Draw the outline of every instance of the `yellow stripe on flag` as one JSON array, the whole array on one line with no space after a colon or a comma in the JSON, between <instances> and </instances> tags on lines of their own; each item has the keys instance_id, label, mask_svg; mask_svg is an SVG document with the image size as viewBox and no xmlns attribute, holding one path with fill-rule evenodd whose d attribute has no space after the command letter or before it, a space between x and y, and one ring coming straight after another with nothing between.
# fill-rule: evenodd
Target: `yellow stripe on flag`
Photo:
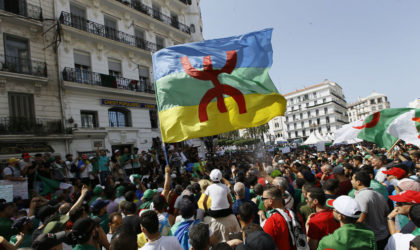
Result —
<instances>
[{"instance_id":1,"label":"yellow stripe on flag","mask_svg":"<svg viewBox=\"0 0 420 250\"><path fill-rule=\"evenodd\" d=\"M231 96L224 99L228 112L224 113L220 113L217 107L217 102L211 102L207 107L208 121L204 122L200 122L198 114L198 105L194 106L179 106L159 112L159 117L163 142L169 143L178 142L188 139L213 135L243 128L255 127L266 123L276 116L284 115L286 107L286 99L281 95L277 93L270 94L252 94L244 95L247 112L243 114L239 114L237 104Z\"/></svg>"}]
</instances>

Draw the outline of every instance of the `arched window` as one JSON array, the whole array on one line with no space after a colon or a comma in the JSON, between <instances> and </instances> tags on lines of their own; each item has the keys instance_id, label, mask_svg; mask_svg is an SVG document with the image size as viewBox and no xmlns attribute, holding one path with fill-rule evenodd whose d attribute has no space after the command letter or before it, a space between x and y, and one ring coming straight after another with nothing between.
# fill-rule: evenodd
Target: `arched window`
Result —
<instances>
[{"instance_id":1,"label":"arched window","mask_svg":"<svg viewBox=\"0 0 420 250\"><path fill-rule=\"evenodd\" d=\"M109 126L112 127L129 127L131 126L130 121L130 111L124 108L112 108L108 110L109 120Z\"/></svg>"},{"instance_id":2,"label":"arched window","mask_svg":"<svg viewBox=\"0 0 420 250\"><path fill-rule=\"evenodd\" d=\"M192 24L190 26L190 31L191 33L195 33L195 26L196 25Z\"/></svg>"}]
</instances>

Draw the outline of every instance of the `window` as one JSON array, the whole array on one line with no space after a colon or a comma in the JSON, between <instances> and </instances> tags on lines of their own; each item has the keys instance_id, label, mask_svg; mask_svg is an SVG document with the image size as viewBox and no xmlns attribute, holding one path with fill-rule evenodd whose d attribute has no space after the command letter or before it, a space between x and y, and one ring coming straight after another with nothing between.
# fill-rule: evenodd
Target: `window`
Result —
<instances>
[{"instance_id":1,"label":"window","mask_svg":"<svg viewBox=\"0 0 420 250\"><path fill-rule=\"evenodd\" d=\"M158 120L157 111L152 109L150 109L149 112L150 120L151 124L151 128L158 128Z\"/></svg>"},{"instance_id":2,"label":"window","mask_svg":"<svg viewBox=\"0 0 420 250\"><path fill-rule=\"evenodd\" d=\"M95 111L87 111L81 110L81 127L84 128L94 128L98 127L98 125L97 120L98 122L97 116L97 112Z\"/></svg>"},{"instance_id":3,"label":"window","mask_svg":"<svg viewBox=\"0 0 420 250\"><path fill-rule=\"evenodd\" d=\"M295 121L296 117L297 116L293 115L293 121Z\"/></svg>"},{"instance_id":4,"label":"window","mask_svg":"<svg viewBox=\"0 0 420 250\"><path fill-rule=\"evenodd\" d=\"M309 106L309 103L306 103L306 108L310 107Z\"/></svg>"},{"instance_id":5,"label":"window","mask_svg":"<svg viewBox=\"0 0 420 250\"><path fill-rule=\"evenodd\" d=\"M304 138L306 135L306 131L304 129L303 132L302 131Z\"/></svg>"},{"instance_id":6,"label":"window","mask_svg":"<svg viewBox=\"0 0 420 250\"><path fill-rule=\"evenodd\" d=\"M289 118L290 117L286 116L286 122L288 122Z\"/></svg>"},{"instance_id":7,"label":"window","mask_svg":"<svg viewBox=\"0 0 420 250\"><path fill-rule=\"evenodd\" d=\"M73 54L74 56L74 64L76 75L75 74L76 80L75 78L76 82L85 83L90 83L91 81L91 71L90 73L91 67L90 58L90 54L86 52L74 50Z\"/></svg>"},{"instance_id":8,"label":"window","mask_svg":"<svg viewBox=\"0 0 420 250\"><path fill-rule=\"evenodd\" d=\"M70 3L71 22L71 26L79 29L86 30L86 9L80 6Z\"/></svg>"},{"instance_id":9,"label":"window","mask_svg":"<svg viewBox=\"0 0 420 250\"><path fill-rule=\"evenodd\" d=\"M317 105L317 100L314 100L314 105Z\"/></svg>"},{"instance_id":10,"label":"window","mask_svg":"<svg viewBox=\"0 0 420 250\"><path fill-rule=\"evenodd\" d=\"M327 114L328 112L328 108L324 108L324 113Z\"/></svg>"},{"instance_id":11,"label":"window","mask_svg":"<svg viewBox=\"0 0 420 250\"><path fill-rule=\"evenodd\" d=\"M308 94L305 94L303 100L308 100L309 99Z\"/></svg>"},{"instance_id":12,"label":"window","mask_svg":"<svg viewBox=\"0 0 420 250\"><path fill-rule=\"evenodd\" d=\"M165 47L165 45L164 38L161 37L156 35L156 49L159 50Z\"/></svg>"},{"instance_id":13,"label":"window","mask_svg":"<svg viewBox=\"0 0 420 250\"><path fill-rule=\"evenodd\" d=\"M330 123L330 120L328 115L326 118L326 123Z\"/></svg>"},{"instance_id":14,"label":"window","mask_svg":"<svg viewBox=\"0 0 420 250\"><path fill-rule=\"evenodd\" d=\"M301 128L305 127L304 126L304 122L301 122Z\"/></svg>"},{"instance_id":15,"label":"window","mask_svg":"<svg viewBox=\"0 0 420 250\"><path fill-rule=\"evenodd\" d=\"M321 124L320 123L320 118L317 118L317 125Z\"/></svg>"},{"instance_id":16,"label":"window","mask_svg":"<svg viewBox=\"0 0 420 250\"><path fill-rule=\"evenodd\" d=\"M5 34L4 36L5 44L5 64L3 68L7 67L10 72L20 73L24 73L29 74L31 71L31 65L28 40L24 38L21 38Z\"/></svg>"},{"instance_id":17,"label":"window","mask_svg":"<svg viewBox=\"0 0 420 250\"><path fill-rule=\"evenodd\" d=\"M378 98L377 101L378 103L382 103L382 98Z\"/></svg>"},{"instance_id":18,"label":"window","mask_svg":"<svg viewBox=\"0 0 420 250\"><path fill-rule=\"evenodd\" d=\"M134 31L136 44L137 47L142 49L146 49L145 31L137 27L136 27Z\"/></svg>"},{"instance_id":19,"label":"window","mask_svg":"<svg viewBox=\"0 0 420 250\"><path fill-rule=\"evenodd\" d=\"M160 11L161 7L155 3L152 3L153 18L154 18L158 20L162 20L161 13Z\"/></svg>"},{"instance_id":20,"label":"window","mask_svg":"<svg viewBox=\"0 0 420 250\"><path fill-rule=\"evenodd\" d=\"M104 16L105 34L106 37L114 40L118 40L118 35L117 20L113 18L108 16Z\"/></svg>"},{"instance_id":21,"label":"window","mask_svg":"<svg viewBox=\"0 0 420 250\"><path fill-rule=\"evenodd\" d=\"M375 100L373 98L371 101L370 99L370 104L375 104Z\"/></svg>"},{"instance_id":22,"label":"window","mask_svg":"<svg viewBox=\"0 0 420 250\"><path fill-rule=\"evenodd\" d=\"M278 128L279 126L279 124L277 123L275 123L275 128Z\"/></svg>"},{"instance_id":23,"label":"window","mask_svg":"<svg viewBox=\"0 0 420 250\"><path fill-rule=\"evenodd\" d=\"M379 105L378 107L380 111L381 110L383 109L383 105Z\"/></svg>"},{"instance_id":24,"label":"window","mask_svg":"<svg viewBox=\"0 0 420 250\"><path fill-rule=\"evenodd\" d=\"M312 112L308 111L307 114L308 119L310 117L310 113Z\"/></svg>"},{"instance_id":25,"label":"window","mask_svg":"<svg viewBox=\"0 0 420 250\"><path fill-rule=\"evenodd\" d=\"M313 94L313 98L316 98L317 94L315 91Z\"/></svg>"},{"instance_id":26,"label":"window","mask_svg":"<svg viewBox=\"0 0 420 250\"><path fill-rule=\"evenodd\" d=\"M372 106L372 111L376 111L376 106Z\"/></svg>"},{"instance_id":27,"label":"window","mask_svg":"<svg viewBox=\"0 0 420 250\"><path fill-rule=\"evenodd\" d=\"M2 9L8 12L14 13L20 15L26 15L26 6L25 2L27 1L8 0L2 1L0 1L0 9Z\"/></svg>"},{"instance_id":28,"label":"window","mask_svg":"<svg viewBox=\"0 0 420 250\"><path fill-rule=\"evenodd\" d=\"M149 73L149 68L145 66L139 66L139 75L140 91L145 92L153 92L153 86L150 82Z\"/></svg>"},{"instance_id":29,"label":"window","mask_svg":"<svg viewBox=\"0 0 420 250\"><path fill-rule=\"evenodd\" d=\"M10 92L8 93L9 105L9 115L10 117L14 117L25 118L29 120L34 120L35 118L34 103L34 99L32 94L18 93Z\"/></svg>"},{"instance_id":30,"label":"window","mask_svg":"<svg viewBox=\"0 0 420 250\"><path fill-rule=\"evenodd\" d=\"M121 72L121 61L119 60L108 58L108 61L109 75L117 77L121 77L122 73Z\"/></svg>"},{"instance_id":31,"label":"window","mask_svg":"<svg viewBox=\"0 0 420 250\"><path fill-rule=\"evenodd\" d=\"M298 137L298 131L295 131L295 137Z\"/></svg>"},{"instance_id":32,"label":"window","mask_svg":"<svg viewBox=\"0 0 420 250\"><path fill-rule=\"evenodd\" d=\"M190 26L190 31L191 33L195 33L195 26L196 25L192 24Z\"/></svg>"},{"instance_id":33,"label":"window","mask_svg":"<svg viewBox=\"0 0 420 250\"><path fill-rule=\"evenodd\" d=\"M309 120L309 124L311 127L312 124L312 120Z\"/></svg>"},{"instance_id":34,"label":"window","mask_svg":"<svg viewBox=\"0 0 420 250\"><path fill-rule=\"evenodd\" d=\"M300 119L303 119L303 113L300 113Z\"/></svg>"},{"instance_id":35,"label":"window","mask_svg":"<svg viewBox=\"0 0 420 250\"><path fill-rule=\"evenodd\" d=\"M288 138L291 138L291 132L288 132Z\"/></svg>"},{"instance_id":36,"label":"window","mask_svg":"<svg viewBox=\"0 0 420 250\"><path fill-rule=\"evenodd\" d=\"M179 28L179 24L178 15L175 13L171 12L171 26L172 26L178 29Z\"/></svg>"},{"instance_id":37,"label":"window","mask_svg":"<svg viewBox=\"0 0 420 250\"><path fill-rule=\"evenodd\" d=\"M326 103L327 101L327 99L325 98L323 98L323 103Z\"/></svg>"},{"instance_id":38,"label":"window","mask_svg":"<svg viewBox=\"0 0 420 250\"><path fill-rule=\"evenodd\" d=\"M316 109L316 116L320 115L319 114L319 111L320 110Z\"/></svg>"},{"instance_id":39,"label":"window","mask_svg":"<svg viewBox=\"0 0 420 250\"><path fill-rule=\"evenodd\" d=\"M130 113L129 110L128 110L124 108L112 108L108 110L109 120L109 126L112 127L130 127L130 121L129 117Z\"/></svg>"}]
</instances>

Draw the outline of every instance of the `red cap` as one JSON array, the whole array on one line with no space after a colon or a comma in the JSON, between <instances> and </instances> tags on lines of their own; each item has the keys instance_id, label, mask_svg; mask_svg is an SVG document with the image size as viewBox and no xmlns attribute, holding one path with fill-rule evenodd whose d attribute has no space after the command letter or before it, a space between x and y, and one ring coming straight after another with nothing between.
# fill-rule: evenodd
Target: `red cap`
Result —
<instances>
[{"instance_id":1,"label":"red cap","mask_svg":"<svg viewBox=\"0 0 420 250\"><path fill-rule=\"evenodd\" d=\"M415 204L420 203L420 192L411 190L406 190L408 191L404 191L396 195L393 195L389 196L390 199L396 202L407 202Z\"/></svg>"},{"instance_id":2,"label":"red cap","mask_svg":"<svg viewBox=\"0 0 420 250\"><path fill-rule=\"evenodd\" d=\"M82 154L81 158L84 160L88 159L87 158L87 155L86 154Z\"/></svg>"},{"instance_id":3,"label":"red cap","mask_svg":"<svg viewBox=\"0 0 420 250\"><path fill-rule=\"evenodd\" d=\"M406 176L407 173L406 172L404 169L396 167L395 167L391 168L392 169L385 171L381 171L385 174L388 175L392 175L396 177L398 179L400 179Z\"/></svg>"},{"instance_id":4,"label":"red cap","mask_svg":"<svg viewBox=\"0 0 420 250\"><path fill-rule=\"evenodd\" d=\"M30 153L23 153L23 158L26 159L30 158L32 157L28 154Z\"/></svg>"},{"instance_id":5,"label":"red cap","mask_svg":"<svg viewBox=\"0 0 420 250\"><path fill-rule=\"evenodd\" d=\"M266 184L266 179L262 177L261 177L259 178L258 179L258 183L262 185L264 188Z\"/></svg>"}]
</instances>

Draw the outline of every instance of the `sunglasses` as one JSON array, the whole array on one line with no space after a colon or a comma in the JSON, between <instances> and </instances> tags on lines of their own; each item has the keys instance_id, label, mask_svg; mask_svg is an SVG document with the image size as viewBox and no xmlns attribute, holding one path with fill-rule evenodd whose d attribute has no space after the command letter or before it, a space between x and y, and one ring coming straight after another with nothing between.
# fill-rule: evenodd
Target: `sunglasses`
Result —
<instances>
[{"instance_id":1,"label":"sunglasses","mask_svg":"<svg viewBox=\"0 0 420 250\"><path fill-rule=\"evenodd\" d=\"M396 206L413 205L411 204L413 203L405 202L396 202Z\"/></svg>"},{"instance_id":2,"label":"sunglasses","mask_svg":"<svg viewBox=\"0 0 420 250\"><path fill-rule=\"evenodd\" d=\"M268 199L272 199L268 197L261 197L262 202L263 201Z\"/></svg>"}]
</instances>

